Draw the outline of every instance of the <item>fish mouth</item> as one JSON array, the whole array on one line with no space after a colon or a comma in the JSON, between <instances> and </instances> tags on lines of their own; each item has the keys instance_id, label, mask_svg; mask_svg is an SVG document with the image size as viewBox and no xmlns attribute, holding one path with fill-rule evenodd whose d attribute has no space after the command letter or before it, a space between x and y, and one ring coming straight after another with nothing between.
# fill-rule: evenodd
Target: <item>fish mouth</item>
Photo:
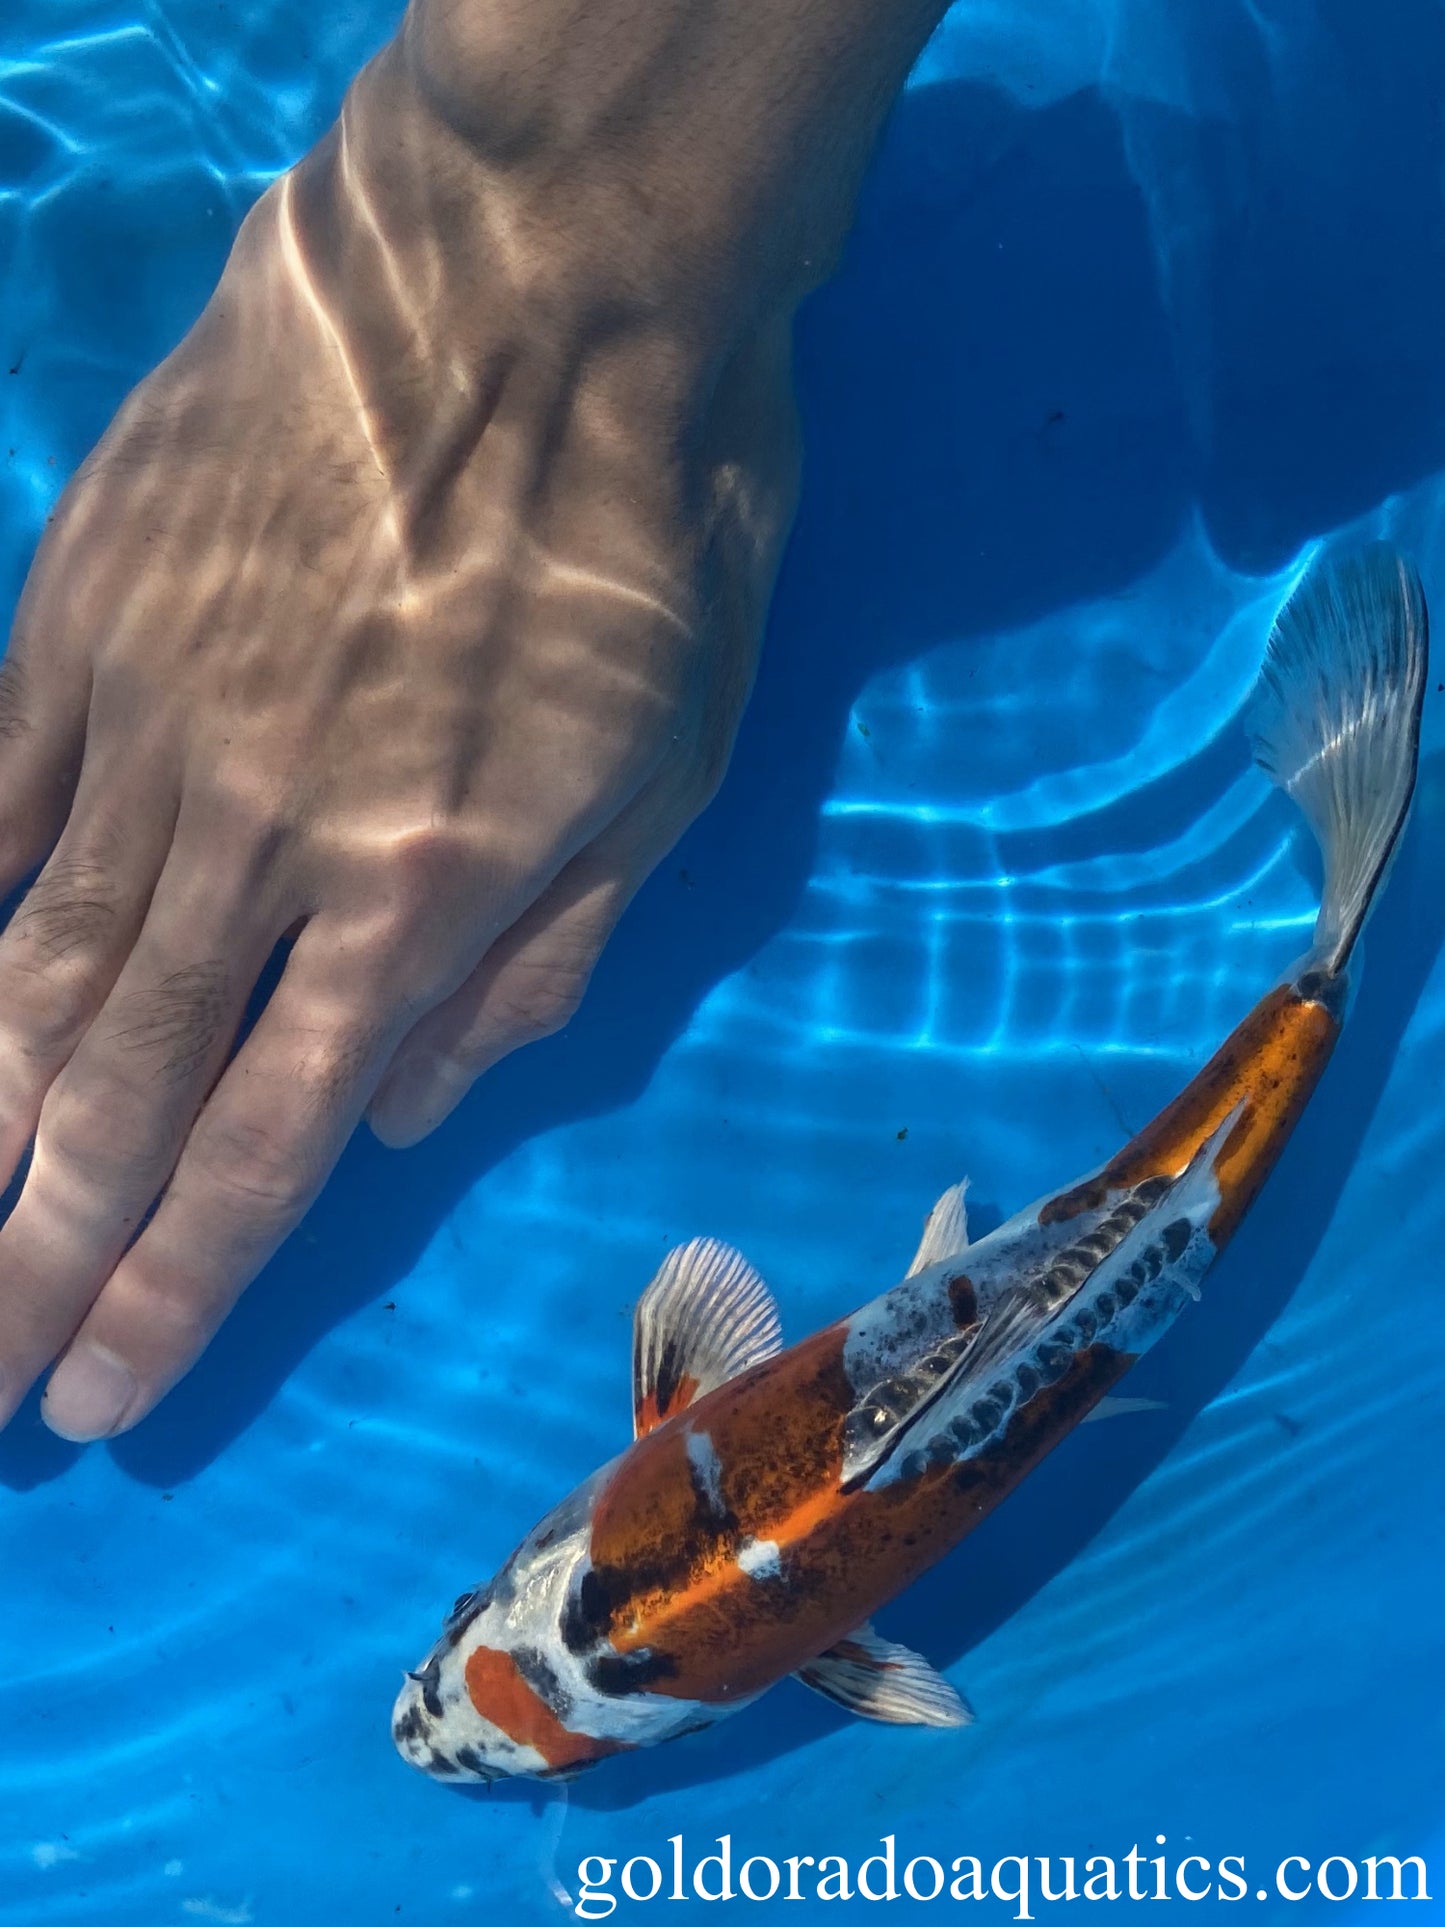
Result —
<instances>
[{"instance_id":1,"label":"fish mouth","mask_svg":"<svg viewBox=\"0 0 1445 1927\"><path fill-rule=\"evenodd\" d=\"M432 1666L407 1675L407 1682L398 1698L392 1716L392 1736L398 1752L409 1765L433 1778L459 1784L471 1783L490 1784L507 1776L504 1770L488 1763L474 1746L449 1747L439 1735L437 1725L425 1703L428 1693L435 1691L434 1681L427 1678Z\"/></svg>"},{"instance_id":2,"label":"fish mouth","mask_svg":"<svg viewBox=\"0 0 1445 1927\"><path fill-rule=\"evenodd\" d=\"M441 1666L440 1658L434 1654L421 1669L407 1671L406 1677L408 1681L420 1687L422 1705L425 1712L436 1721L442 1719L444 1712L439 1693Z\"/></svg>"}]
</instances>

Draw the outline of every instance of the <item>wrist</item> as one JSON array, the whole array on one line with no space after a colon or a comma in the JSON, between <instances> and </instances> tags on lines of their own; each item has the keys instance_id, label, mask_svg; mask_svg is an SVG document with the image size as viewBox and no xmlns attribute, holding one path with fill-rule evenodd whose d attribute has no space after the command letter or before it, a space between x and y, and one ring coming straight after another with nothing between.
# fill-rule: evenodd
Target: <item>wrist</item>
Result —
<instances>
[{"instance_id":1,"label":"wrist","mask_svg":"<svg viewBox=\"0 0 1445 1927\"><path fill-rule=\"evenodd\" d=\"M482 171L495 198L511 212L520 256L564 254L570 272L626 285L644 303L694 305L714 316L735 305L790 306L830 271L850 222L858 185L890 103L943 8L942 0L735 0L704 7L691 0L412 0L393 56L415 98Z\"/></svg>"}]
</instances>

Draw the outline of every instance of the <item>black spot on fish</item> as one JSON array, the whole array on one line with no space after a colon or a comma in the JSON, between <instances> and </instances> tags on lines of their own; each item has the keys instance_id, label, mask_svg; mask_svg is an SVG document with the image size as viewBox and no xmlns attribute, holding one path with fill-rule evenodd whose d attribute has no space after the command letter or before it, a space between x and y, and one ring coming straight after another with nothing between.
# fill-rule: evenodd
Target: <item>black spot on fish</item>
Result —
<instances>
[{"instance_id":1,"label":"black spot on fish","mask_svg":"<svg viewBox=\"0 0 1445 1927\"><path fill-rule=\"evenodd\" d=\"M1181 1218L1175 1220L1165 1227L1161 1236L1161 1242L1167 1263L1174 1263L1183 1255L1192 1235L1192 1227L1188 1219Z\"/></svg>"},{"instance_id":2,"label":"black spot on fish","mask_svg":"<svg viewBox=\"0 0 1445 1927\"><path fill-rule=\"evenodd\" d=\"M1343 971L1333 975L1323 969L1317 968L1304 973L1297 981L1294 987L1297 997L1302 1001L1320 1004L1338 1019L1343 1019L1347 987L1347 980Z\"/></svg>"},{"instance_id":3,"label":"black spot on fish","mask_svg":"<svg viewBox=\"0 0 1445 1927\"><path fill-rule=\"evenodd\" d=\"M949 1280L947 1289L950 1307L955 1324L961 1328L973 1326L977 1319L977 1293L969 1276L961 1274Z\"/></svg>"},{"instance_id":4,"label":"black spot on fish","mask_svg":"<svg viewBox=\"0 0 1445 1927\"><path fill-rule=\"evenodd\" d=\"M565 1644L572 1653L579 1653L596 1644L607 1630L612 1612L612 1596L596 1569L588 1568L575 1592L569 1595L561 1619L561 1632Z\"/></svg>"},{"instance_id":5,"label":"black spot on fish","mask_svg":"<svg viewBox=\"0 0 1445 1927\"><path fill-rule=\"evenodd\" d=\"M975 1401L972 1410L972 1416L975 1424L985 1432L990 1431L996 1426L1006 1407L1007 1399L996 1390Z\"/></svg>"},{"instance_id":6,"label":"black spot on fish","mask_svg":"<svg viewBox=\"0 0 1445 1927\"><path fill-rule=\"evenodd\" d=\"M587 1665L588 1678L598 1691L609 1696L620 1696L644 1689L655 1680L676 1676L677 1662L671 1655L644 1648L624 1655L608 1654L599 1655Z\"/></svg>"},{"instance_id":7,"label":"black spot on fish","mask_svg":"<svg viewBox=\"0 0 1445 1927\"><path fill-rule=\"evenodd\" d=\"M491 1779L496 1777L496 1769L492 1768L478 1750L467 1744L454 1750L453 1758L458 1769L476 1774L481 1777Z\"/></svg>"},{"instance_id":8,"label":"black spot on fish","mask_svg":"<svg viewBox=\"0 0 1445 1927\"><path fill-rule=\"evenodd\" d=\"M398 1742L423 1739L425 1731L421 1717L415 1705L410 1705L393 1721L393 1734Z\"/></svg>"},{"instance_id":9,"label":"black spot on fish","mask_svg":"<svg viewBox=\"0 0 1445 1927\"><path fill-rule=\"evenodd\" d=\"M426 1765L428 1771L442 1777L454 1775L460 1770L455 1761L449 1757L434 1751L429 1753Z\"/></svg>"},{"instance_id":10,"label":"black spot on fish","mask_svg":"<svg viewBox=\"0 0 1445 1927\"><path fill-rule=\"evenodd\" d=\"M1067 1253L1044 1274L1041 1284L1045 1305L1055 1305L1074 1293L1091 1267Z\"/></svg>"},{"instance_id":11,"label":"black spot on fish","mask_svg":"<svg viewBox=\"0 0 1445 1927\"><path fill-rule=\"evenodd\" d=\"M676 1340L670 1337L663 1348L657 1371L655 1386L655 1398L658 1411L663 1414L669 1411L685 1373L681 1354Z\"/></svg>"},{"instance_id":12,"label":"black spot on fish","mask_svg":"<svg viewBox=\"0 0 1445 1927\"><path fill-rule=\"evenodd\" d=\"M531 1647L519 1647L513 1651L512 1658L518 1672L534 1690L538 1697L564 1722L572 1708L572 1697L562 1685L551 1665L539 1650Z\"/></svg>"}]
</instances>

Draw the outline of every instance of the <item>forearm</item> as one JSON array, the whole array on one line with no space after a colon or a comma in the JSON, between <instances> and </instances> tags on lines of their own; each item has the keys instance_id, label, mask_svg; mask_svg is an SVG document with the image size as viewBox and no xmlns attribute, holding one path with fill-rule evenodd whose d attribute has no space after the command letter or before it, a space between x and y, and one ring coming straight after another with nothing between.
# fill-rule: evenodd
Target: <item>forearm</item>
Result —
<instances>
[{"instance_id":1,"label":"forearm","mask_svg":"<svg viewBox=\"0 0 1445 1927\"><path fill-rule=\"evenodd\" d=\"M945 6L943 0L411 0L398 55L418 92L498 176L542 206L553 193L564 199L596 242L599 258L656 236L659 274L716 291L745 282L764 294L797 294L827 273L850 220L858 184L890 104Z\"/></svg>"}]
</instances>

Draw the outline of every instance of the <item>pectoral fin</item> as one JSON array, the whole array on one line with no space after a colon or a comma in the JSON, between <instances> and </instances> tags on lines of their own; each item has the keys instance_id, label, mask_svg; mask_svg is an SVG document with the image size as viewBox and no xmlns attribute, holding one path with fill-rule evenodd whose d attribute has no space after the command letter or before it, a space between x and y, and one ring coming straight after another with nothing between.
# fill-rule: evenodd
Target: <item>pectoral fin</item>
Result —
<instances>
[{"instance_id":1,"label":"pectoral fin","mask_svg":"<svg viewBox=\"0 0 1445 1927\"><path fill-rule=\"evenodd\" d=\"M966 1179L945 1192L933 1207L926 1222L921 1242L906 1275L910 1278L932 1265L955 1257L966 1249L968 1242L967 1219L965 1200L968 1183Z\"/></svg>"},{"instance_id":2,"label":"pectoral fin","mask_svg":"<svg viewBox=\"0 0 1445 1927\"><path fill-rule=\"evenodd\" d=\"M1132 1414L1167 1409L1164 1401L1141 1397L1124 1397L1104 1396L1084 1417L1083 1423Z\"/></svg>"},{"instance_id":3,"label":"pectoral fin","mask_svg":"<svg viewBox=\"0 0 1445 1927\"><path fill-rule=\"evenodd\" d=\"M818 1693L860 1716L882 1722L952 1727L973 1723L974 1712L957 1690L922 1657L904 1646L885 1641L867 1623L798 1670L795 1677Z\"/></svg>"},{"instance_id":4,"label":"pectoral fin","mask_svg":"<svg viewBox=\"0 0 1445 1927\"><path fill-rule=\"evenodd\" d=\"M717 1386L781 1349L781 1330L774 1301L760 1276L737 1251L713 1239L695 1240L671 1252L639 1300L634 1315L633 1370L634 1428L639 1437Z\"/></svg>"}]
</instances>

